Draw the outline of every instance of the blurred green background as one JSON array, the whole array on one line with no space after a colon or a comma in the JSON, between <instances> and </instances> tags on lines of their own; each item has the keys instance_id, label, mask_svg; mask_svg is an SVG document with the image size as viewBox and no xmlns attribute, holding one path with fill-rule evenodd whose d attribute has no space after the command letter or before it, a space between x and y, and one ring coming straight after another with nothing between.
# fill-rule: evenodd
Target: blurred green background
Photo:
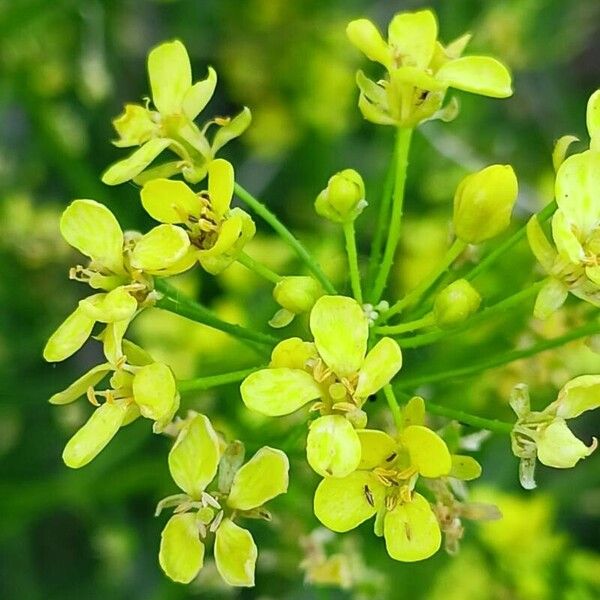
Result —
<instances>
[{"instance_id":1,"label":"blurred green background","mask_svg":"<svg viewBox=\"0 0 600 600\"><path fill-rule=\"evenodd\" d=\"M442 552L424 564L406 565L391 561L367 524L348 536L324 536L311 512L311 494L317 482L303 462L302 446L285 432L305 417L266 421L243 411L235 387L183 399L187 406L207 412L222 431L245 440L250 452L264 444L289 446L292 463L291 493L273 502L274 524L251 523L260 551L256 589L231 592L221 587L210 564L195 585L185 587L170 583L161 573L156 558L164 517L153 519L155 502L174 491L165 463L170 441L151 434L147 422L130 425L94 463L80 472L70 472L59 459L65 442L89 412L83 401L67 407L50 407L46 399L100 359L94 342L62 365L43 364L40 353L46 338L87 291L67 278L68 267L79 259L58 236L58 216L73 198L93 198L111 207L125 228L148 228L133 184L108 189L99 182L100 173L123 153L111 145L111 122L126 101L139 101L148 91L144 59L151 46L177 36L188 46L196 80L213 64L219 75L218 89L206 115L232 114L248 104L255 118L249 131L221 155L234 162L240 183L266 201L319 256L326 270L343 285L344 261L339 231L317 221L311 202L333 172L350 166L366 178L369 202L376 206L392 145L392 130L363 122L356 107L354 71L365 63L344 37L345 23L364 15L384 26L396 11L431 6L438 12L442 40L449 41L468 29L475 33L470 51L493 54L510 65L515 75L515 97L503 102L460 94L462 113L452 124L429 123L417 133L411 158L402 254L391 283L395 292L412 285L445 249L452 192L466 172L494 162L512 162L521 180L519 219L552 199L552 141L567 132L585 137L585 102L600 83L600 3L596 0L441 0L437 2L354 0L0 0L0 573L0 598L9 600L86 598L134 599L221 598L358 598L584 600L600 597L600 464L595 456L568 473L539 469L539 492L523 493L517 485L517 463L506 439L489 439L480 450L485 473L474 494L499 503L506 520L481 527L469 525L460 555L451 558ZM600 359L580 343L470 380L450 381L423 391L437 401L510 420L508 392L519 380L531 383L536 404L543 407L570 376L600 370ZM170 363L179 377L218 373L257 363L257 358L224 336L159 311L148 311L133 329L137 341ZM543 326L518 315L443 345L406 353L406 372L415 374L458 365L567 329L583 317L576 302ZM218 278L188 277L180 285L226 317L261 329L277 308L266 285L237 265ZM522 246L479 283L488 302L508 295L536 276L529 250ZM351 576L349 590L305 584L302 559L315 580L322 547L329 554L342 552ZM296 273L300 269L287 249L259 222L259 236L247 250L283 272ZM368 208L358 224L366 253L375 218ZM598 427L597 416L579 422L577 432L587 440ZM373 407L374 422L385 426L385 412Z\"/></svg>"}]
</instances>

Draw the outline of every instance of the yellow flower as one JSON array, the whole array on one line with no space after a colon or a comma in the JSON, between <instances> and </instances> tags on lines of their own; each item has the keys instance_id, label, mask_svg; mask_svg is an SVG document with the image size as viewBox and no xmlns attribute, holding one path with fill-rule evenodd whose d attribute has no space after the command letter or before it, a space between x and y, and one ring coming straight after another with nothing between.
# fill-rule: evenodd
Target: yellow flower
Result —
<instances>
[{"instance_id":1,"label":"yellow flower","mask_svg":"<svg viewBox=\"0 0 600 600\"><path fill-rule=\"evenodd\" d=\"M161 178L148 181L141 191L142 204L151 217L163 223L163 227L173 227L189 240L187 250L183 262L190 266L198 261L205 270L212 274L218 274L235 261L242 251L246 243L252 239L256 230L253 220L246 212L239 208L230 208L234 187L234 170L230 163L222 159L215 159L208 167L208 191L197 194L183 182Z\"/></svg>"},{"instance_id":2,"label":"yellow flower","mask_svg":"<svg viewBox=\"0 0 600 600\"><path fill-rule=\"evenodd\" d=\"M174 480L184 493L165 498L157 508L157 515L167 506L177 507L162 532L159 559L162 569L174 581L189 583L196 577L203 565L206 538L209 533L215 534L214 553L217 569L226 583L232 586L253 587L257 549L250 532L234 523L236 516L244 516L270 519L269 513L262 507L266 502L287 491L289 464L287 457L282 451L264 446L243 466L243 444L235 442L222 451L221 442L209 419L203 415L195 415L184 424L169 455L169 469ZM218 474L215 490L205 491Z\"/></svg>"},{"instance_id":3,"label":"yellow flower","mask_svg":"<svg viewBox=\"0 0 600 600\"><path fill-rule=\"evenodd\" d=\"M382 338L367 355L368 321L360 305L353 299L340 296L322 296L315 304L310 314L310 327L315 343L304 342L298 338L286 339L274 348L269 368L260 370L247 377L241 384L242 398L247 407L268 416L280 416L292 413L311 401L318 400L311 410L319 410L322 416L311 422L307 440L307 459L312 468L323 476L343 477L356 469L360 461L360 443L355 427L365 427L367 415L361 410L365 401L390 381L401 367L402 357L399 345L390 338Z\"/></svg>"},{"instance_id":4,"label":"yellow flower","mask_svg":"<svg viewBox=\"0 0 600 600\"><path fill-rule=\"evenodd\" d=\"M428 501L413 489L418 477L436 478L448 475L452 467L452 457L444 441L433 431L422 425L410 425L401 432L398 441L380 430L357 430L361 446L361 459L357 470L344 477L323 479L315 492L314 503L315 514L325 526L337 532L347 532L377 514L375 529L376 535L383 535L389 555L398 561L411 562L425 559L436 553L441 544L441 530L435 515Z\"/></svg>"},{"instance_id":5,"label":"yellow flower","mask_svg":"<svg viewBox=\"0 0 600 600\"><path fill-rule=\"evenodd\" d=\"M210 100L216 87L217 73L209 66L207 78L192 85L191 63L185 47L179 40L160 44L150 52L148 58L148 72L155 111L137 104L127 104L123 113L112 122L120 138L114 144L120 147L141 146L128 157L114 164L103 174L102 181L109 185L116 185L137 177L165 150L169 149L178 156L177 160L165 163L149 171L142 176L142 180L159 177L169 177L179 172L189 181L193 183L200 181L206 176L208 166L218 151L226 144L243 133L250 124L251 116L249 109L245 108L234 118L215 118L199 130L194 121ZM211 143L207 138L206 132L211 125L219 127Z\"/></svg>"},{"instance_id":6,"label":"yellow flower","mask_svg":"<svg viewBox=\"0 0 600 600\"><path fill-rule=\"evenodd\" d=\"M416 12L397 14L389 24L387 43L383 38L373 23L365 18L353 21L347 26L347 34L351 42L371 60L379 63L387 69L386 79L376 83L359 71L357 75L357 83L360 90L359 107L365 119L375 123L407 127L414 127L419 123L432 118L441 118L447 120L456 114L456 107L451 105L440 111L446 90L450 87L490 97L505 98L512 94L510 73L505 66L494 58L483 56L461 56L471 37L467 34L445 47L437 40L438 28L434 13L430 9Z\"/></svg>"}]
</instances>

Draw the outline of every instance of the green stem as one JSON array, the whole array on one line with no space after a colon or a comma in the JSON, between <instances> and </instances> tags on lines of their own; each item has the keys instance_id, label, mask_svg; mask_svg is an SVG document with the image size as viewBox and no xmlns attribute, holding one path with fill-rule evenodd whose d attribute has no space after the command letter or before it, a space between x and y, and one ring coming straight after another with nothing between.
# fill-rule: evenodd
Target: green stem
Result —
<instances>
[{"instance_id":1,"label":"green stem","mask_svg":"<svg viewBox=\"0 0 600 600\"><path fill-rule=\"evenodd\" d=\"M251 368L217 375L207 376L183 380L178 381L177 386L178 390L182 393L186 392L204 390L219 386L237 382L243 380L249 375L264 367L259 366Z\"/></svg>"},{"instance_id":2,"label":"green stem","mask_svg":"<svg viewBox=\"0 0 600 600\"><path fill-rule=\"evenodd\" d=\"M350 275L351 284L354 297L359 304L363 305L363 300L360 275L358 261L354 222L350 221L343 224L343 228L346 245Z\"/></svg>"},{"instance_id":3,"label":"green stem","mask_svg":"<svg viewBox=\"0 0 600 600\"><path fill-rule=\"evenodd\" d=\"M463 411L450 408L426 401L426 410L430 413L438 415L452 419L479 429L485 429L493 432L505 434L510 434L513 428L513 424L507 422L494 419L489 419L477 416Z\"/></svg>"},{"instance_id":4,"label":"green stem","mask_svg":"<svg viewBox=\"0 0 600 600\"><path fill-rule=\"evenodd\" d=\"M403 212L404 196L408 162L408 157L413 130L408 128L398 128L396 144L394 188L389 230L382 262L376 277L371 296L371 302L376 305L381 298L386 285L393 262L400 237L401 223Z\"/></svg>"},{"instance_id":5,"label":"green stem","mask_svg":"<svg viewBox=\"0 0 600 600\"><path fill-rule=\"evenodd\" d=\"M184 296L164 280L156 279L155 288L164 295L156 301L155 306L162 309L175 313L192 320L225 332L237 338L254 342L271 347L277 344L280 340L276 337L221 320L214 312Z\"/></svg>"},{"instance_id":6,"label":"green stem","mask_svg":"<svg viewBox=\"0 0 600 600\"><path fill-rule=\"evenodd\" d=\"M392 413L396 427L399 433L403 428L403 416L393 389L391 385L388 384L384 386L383 391L390 409Z\"/></svg>"},{"instance_id":7,"label":"green stem","mask_svg":"<svg viewBox=\"0 0 600 600\"><path fill-rule=\"evenodd\" d=\"M546 281L544 280L534 284L527 288L485 309L481 312L469 318L458 326L451 329L442 330L438 330L408 338L400 338L398 341L402 348L414 348L433 343L439 340L453 336L489 319L493 317L507 312L512 309L523 306L523 302L538 292ZM391 334L395 333L396 326L390 326L377 328L382 333L386 333Z\"/></svg>"},{"instance_id":8,"label":"green stem","mask_svg":"<svg viewBox=\"0 0 600 600\"><path fill-rule=\"evenodd\" d=\"M374 327L373 331L378 334L391 335L412 331L433 325L435 324L435 318L432 312L419 319L391 326L386 326Z\"/></svg>"},{"instance_id":9,"label":"green stem","mask_svg":"<svg viewBox=\"0 0 600 600\"><path fill-rule=\"evenodd\" d=\"M244 252L242 252L238 258L237 261L250 270L267 280L275 284L279 283L281 281L282 277L261 263L257 261Z\"/></svg>"},{"instance_id":10,"label":"green stem","mask_svg":"<svg viewBox=\"0 0 600 600\"><path fill-rule=\"evenodd\" d=\"M411 389L423 385L451 379L457 379L482 372L492 368L499 367L515 361L533 356L550 349L561 346L577 339L600 332L600 322L594 321L581 327L577 328L562 336L546 340L522 350L515 350L497 355L491 358L469 366L435 373L426 374L403 380L399 384L399 389Z\"/></svg>"},{"instance_id":11,"label":"green stem","mask_svg":"<svg viewBox=\"0 0 600 600\"><path fill-rule=\"evenodd\" d=\"M385 320L394 315L400 312L405 308L415 303L424 294L429 290L458 257L464 250L467 244L461 240L456 239L446 253L438 267L415 288L405 296L394 304L382 315L381 319Z\"/></svg>"},{"instance_id":12,"label":"green stem","mask_svg":"<svg viewBox=\"0 0 600 600\"><path fill-rule=\"evenodd\" d=\"M240 199L245 203L258 215L265 220L284 241L293 249L321 283L326 291L331 294L337 294L336 290L323 271L318 263L300 242L266 206L253 196L239 184L235 182L235 192Z\"/></svg>"},{"instance_id":13,"label":"green stem","mask_svg":"<svg viewBox=\"0 0 600 600\"><path fill-rule=\"evenodd\" d=\"M503 254L509 250L526 236L527 229L525 224L509 238L486 256L483 260L468 273L465 277L469 282L489 269ZM544 222L553 215L557 208L556 201L552 201L538 213L537 217L540 222Z\"/></svg>"}]
</instances>

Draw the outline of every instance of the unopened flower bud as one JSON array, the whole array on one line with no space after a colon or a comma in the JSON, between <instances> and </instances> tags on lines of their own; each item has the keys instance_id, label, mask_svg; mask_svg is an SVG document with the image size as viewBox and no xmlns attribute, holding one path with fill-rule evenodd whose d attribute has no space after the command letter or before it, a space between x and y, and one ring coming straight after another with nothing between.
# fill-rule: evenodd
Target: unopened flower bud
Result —
<instances>
[{"instance_id":1,"label":"unopened flower bud","mask_svg":"<svg viewBox=\"0 0 600 600\"><path fill-rule=\"evenodd\" d=\"M335 222L342 223L354 220L362 211L367 204L365 200L365 189L363 180L359 173L352 169L347 169L332 176L329 180L327 187L318 196L315 202L315 210L321 216Z\"/></svg>"},{"instance_id":2,"label":"unopened flower bud","mask_svg":"<svg viewBox=\"0 0 600 600\"><path fill-rule=\"evenodd\" d=\"M512 210L518 194L518 183L514 171L510 165L492 165L476 173L469 175L462 180L456 191L454 199L454 227L458 238L467 243L477 244L501 234L509 226Z\"/></svg>"},{"instance_id":3,"label":"unopened flower bud","mask_svg":"<svg viewBox=\"0 0 600 600\"><path fill-rule=\"evenodd\" d=\"M311 310L318 298L322 296L324 292L319 282L309 276L288 276L281 279L275 286L273 292L273 296L277 303L284 308L295 314L300 314Z\"/></svg>"},{"instance_id":4,"label":"unopened flower bud","mask_svg":"<svg viewBox=\"0 0 600 600\"><path fill-rule=\"evenodd\" d=\"M467 280L463 279L459 279L449 285L439 293L435 300L433 310L437 325L440 327L451 327L465 320L479 308L481 298L479 294Z\"/></svg>"}]
</instances>

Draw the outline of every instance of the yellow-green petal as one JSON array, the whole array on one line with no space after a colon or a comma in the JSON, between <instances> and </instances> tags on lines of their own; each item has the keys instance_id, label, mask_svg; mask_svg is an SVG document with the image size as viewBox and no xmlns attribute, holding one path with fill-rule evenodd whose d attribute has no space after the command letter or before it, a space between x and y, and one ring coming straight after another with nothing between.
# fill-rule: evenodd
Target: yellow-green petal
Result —
<instances>
[{"instance_id":1,"label":"yellow-green petal","mask_svg":"<svg viewBox=\"0 0 600 600\"><path fill-rule=\"evenodd\" d=\"M468 481L478 478L482 472L482 467L473 457L465 455L452 455L451 459L452 461L452 466L449 475L450 476L461 480Z\"/></svg>"},{"instance_id":2,"label":"yellow-green petal","mask_svg":"<svg viewBox=\"0 0 600 600\"><path fill-rule=\"evenodd\" d=\"M62 457L64 462L68 467L76 469L85 466L97 456L111 440L122 425L127 412L127 404L119 402L106 402L96 409L88 420L72 437L65 446Z\"/></svg>"},{"instance_id":3,"label":"yellow-green petal","mask_svg":"<svg viewBox=\"0 0 600 600\"><path fill-rule=\"evenodd\" d=\"M534 309L534 317L541 319L547 319L563 305L567 298L569 290L565 283L561 280L551 277L546 280L546 281L540 290L536 298Z\"/></svg>"},{"instance_id":4,"label":"yellow-green petal","mask_svg":"<svg viewBox=\"0 0 600 600\"><path fill-rule=\"evenodd\" d=\"M385 432L378 430L363 429L356 431L361 445L361 459L357 469L364 470L370 470L376 467L390 465L396 456L398 447L397 441Z\"/></svg>"},{"instance_id":5,"label":"yellow-green petal","mask_svg":"<svg viewBox=\"0 0 600 600\"><path fill-rule=\"evenodd\" d=\"M117 364L123 356L123 351L122 344L124 336L130 323L129 319L109 323L97 338L103 342L103 352L108 362L113 365Z\"/></svg>"},{"instance_id":6,"label":"yellow-green petal","mask_svg":"<svg viewBox=\"0 0 600 600\"><path fill-rule=\"evenodd\" d=\"M132 179L138 175L163 151L171 144L171 140L166 138L154 138L145 143L128 157L111 165L102 176L102 182L108 185L117 185L123 183Z\"/></svg>"},{"instance_id":7,"label":"yellow-green petal","mask_svg":"<svg viewBox=\"0 0 600 600\"><path fill-rule=\"evenodd\" d=\"M558 468L570 468L576 465L578 461L590 455L597 448L597 441L594 437L592 444L588 447L571 432L564 419L557 418L546 427L541 430L537 438L537 455L540 462L547 466Z\"/></svg>"},{"instance_id":8,"label":"yellow-green petal","mask_svg":"<svg viewBox=\"0 0 600 600\"><path fill-rule=\"evenodd\" d=\"M321 396L321 388L310 374L301 370L282 367L263 369L251 374L242 382L240 390L243 401L248 408L269 416L280 416L289 414L297 410L308 402L315 400Z\"/></svg>"},{"instance_id":9,"label":"yellow-green petal","mask_svg":"<svg viewBox=\"0 0 600 600\"><path fill-rule=\"evenodd\" d=\"M141 367L136 373L133 380L133 394L135 402L138 406L142 415L147 418L158 421L163 419L172 412L177 392L175 379L171 370L167 365L160 363L155 363Z\"/></svg>"},{"instance_id":10,"label":"yellow-green petal","mask_svg":"<svg viewBox=\"0 0 600 600\"><path fill-rule=\"evenodd\" d=\"M552 221L552 232L553 238L560 255L576 265L585 259L585 251L578 235L584 233L580 230L575 231L573 225L576 223L568 217L562 209L558 209L553 216Z\"/></svg>"},{"instance_id":11,"label":"yellow-green petal","mask_svg":"<svg viewBox=\"0 0 600 600\"><path fill-rule=\"evenodd\" d=\"M136 312L138 305L137 300L129 293L125 287L121 286L105 294L95 294L84 299L79 302L79 306L90 318L103 323L108 323L125 320L130 320Z\"/></svg>"},{"instance_id":12,"label":"yellow-green petal","mask_svg":"<svg viewBox=\"0 0 600 600\"><path fill-rule=\"evenodd\" d=\"M572 379L563 386L558 395L558 399L553 405L557 416L566 419L574 418L589 410L594 410L600 407L600 375L584 375Z\"/></svg>"},{"instance_id":13,"label":"yellow-green petal","mask_svg":"<svg viewBox=\"0 0 600 600\"><path fill-rule=\"evenodd\" d=\"M112 143L118 147L128 147L140 145L146 142L158 132L158 124L153 121L151 112L141 105L133 104L126 104L124 112L112 121L113 126L119 135L119 139Z\"/></svg>"},{"instance_id":14,"label":"yellow-green petal","mask_svg":"<svg viewBox=\"0 0 600 600\"><path fill-rule=\"evenodd\" d=\"M255 567L258 552L252 536L249 531L238 526L226 517L216 531L214 553L217 570L221 576L228 585L239 587L254 587Z\"/></svg>"},{"instance_id":15,"label":"yellow-green petal","mask_svg":"<svg viewBox=\"0 0 600 600\"><path fill-rule=\"evenodd\" d=\"M346 32L350 42L370 60L378 62L388 67L390 63L390 50L387 44L383 39L377 27L370 21L366 19L359 19L350 22L346 28Z\"/></svg>"},{"instance_id":16,"label":"yellow-green petal","mask_svg":"<svg viewBox=\"0 0 600 600\"><path fill-rule=\"evenodd\" d=\"M82 253L112 272L119 273L123 271L123 233L116 218L106 206L92 200L74 200L66 209L61 216L60 229L62 235L67 242Z\"/></svg>"},{"instance_id":17,"label":"yellow-green petal","mask_svg":"<svg viewBox=\"0 0 600 600\"><path fill-rule=\"evenodd\" d=\"M141 191L141 197L142 205L151 217L162 223L174 224L186 222L189 216L199 217L202 209L200 200L194 192L185 182L181 181L159 178L147 182Z\"/></svg>"},{"instance_id":18,"label":"yellow-green petal","mask_svg":"<svg viewBox=\"0 0 600 600\"><path fill-rule=\"evenodd\" d=\"M400 13L395 16L389 24L388 33L388 42L393 49L395 55L400 57L404 66L412 66L421 69L426 69L429 65L434 53L438 30L436 19L432 11L428 10Z\"/></svg>"},{"instance_id":19,"label":"yellow-green petal","mask_svg":"<svg viewBox=\"0 0 600 600\"><path fill-rule=\"evenodd\" d=\"M369 351L360 370L356 393L357 397L363 399L377 392L393 378L398 372L402 365L402 355L401 350L396 341L388 337L384 337Z\"/></svg>"},{"instance_id":20,"label":"yellow-green petal","mask_svg":"<svg viewBox=\"0 0 600 600\"><path fill-rule=\"evenodd\" d=\"M82 308L78 307L57 329L51 336L46 344L43 352L43 356L46 361L52 362L56 362L64 360L81 348L90 335L95 322L94 319L90 318Z\"/></svg>"},{"instance_id":21,"label":"yellow-green petal","mask_svg":"<svg viewBox=\"0 0 600 600\"><path fill-rule=\"evenodd\" d=\"M588 101L586 115L586 122L589 135L591 139L590 144L590 148L596 151L600 150L600 89L594 92L590 97Z\"/></svg>"},{"instance_id":22,"label":"yellow-green petal","mask_svg":"<svg viewBox=\"0 0 600 600\"><path fill-rule=\"evenodd\" d=\"M276 345L272 352L269 366L272 368L285 367L292 369L305 369L307 366L307 361L318 357L316 348L313 343L304 341L300 338L294 337L282 341Z\"/></svg>"},{"instance_id":23,"label":"yellow-green petal","mask_svg":"<svg viewBox=\"0 0 600 600\"><path fill-rule=\"evenodd\" d=\"M413 493L412 501L404 504L399 504L391 511L386 514L384 520L384 536L388 553L393 559L404 562L414 562L428 558L437 552L441 544L441 531L437 520L427 500L418 493Z\"/></svg>"},{"instance_id":24,"label":"yellow-green petal","mask_svg":"<svg viewBox=\"0 0 600 600\"><path fill-rule=\"evenodd\" d=\"M358 371L362 365L367 349L367 341L369 332L368 321L360 305L354 299L340 296L322 296L315 304L310 314L310 327L318 352L326 364L340 377L346 377L352 375Z\"/></svg>"},{"instance_id":25,"label":"yellow-green petal","mask_svg":"<svg viewBox=\"0 0 600 600\"><path fill-rule=\"evenodd\" d=\"M482 56L467 56L446 62L438 71L435 76L437 80L451 87L465 91L495 98L505 98L512 95L511 76L507 68L500 62L494 58Z\"/></svg>"},{"instance_id":26,"label":"yellow-green petal","mask_svg":"<svg viewBox=\"0 0 600 600\"><path fill-rule=\"evenodd\" d=\"M50 404L61 405L70 403L76 400L85 394L90 387L92 388L104 378L111 369L111 365L107 363L103 363L94 367L79 378L64 390L53 395L49 400Z\"/></svg>"},{"instance_id":27,"label":"yellow-green petal","mask_svg":"<svg viewBox=\"0 0 600 600\"><path fill-rule=\"evenodd\" d=\"M547 273L552 270L557 254L555 250L548 240L539 222L537 215L533 215L526 225L527 236L530 247L534 255Z\"/></svg>"},{"instance_id":28,"label":"yellow-green petal","mask_svg":"<svg viewBox=\"0 0 600 600\"><path fill-rule=\"evenodd\" d=\"M343 478L326 478L321 481L316 490L314 498L314 513L324 526L336 532L347 532L374 516L384 499L385 489L375 476L365 471L356 471Z\"/></svg>"},{"instance_id":29,"label":"yellow-green petal","mask_svg":"<svg viewBox=\"0 0 600 600\"><path fill-rule=\"evenodd\" d=\"M183 228L169 224L162 224L152 229L137 241L131 255L131 264L134 268L150 273L155 273L168 268L186 256L190 247L189 237Z\"/></svg>"},{"instance_id":30,"label":"yellow-green petal","mask_svg":"<svg viewBox=\"0 0 600 600\"><path fill-rule=\"evenodd\" d=\"M356 431L350 422L344 417L340 415L327 415L318 418L311 423L307 439L307 460L313 470L324 477L344 477L356 470L360 462L361 456L361 444Z\"/></svg>"},{"instance_id":31,"label":"yellow-green petal","mask_svg":"<svg viewBox=\"0 0 600 600\"><path fill-rule=\"evenodd\" d=\"M426 412L424 399L419 396L413 396L402 409L404 427L407 428L412 425L424 425Z\"/></svg>"},{"instance_id":32,"label":"yellow-green petal","mask_svg":"<svg viewBox=\"0 0 600 600\"><path fill-rule=\"evenodd\" d=\"M227 161L223 159L215 159L208 166L208 189L212 209L219 217L223 217L229 209L233 195L234 187L234 178L235 178L233 166Z\"/></svg>"},{"instance_id":33,"label":"yellow-green petal","mask_svg":"<svg viewBox=\"0 0 600 600\"><path fill-rule=\"evenodd\" d=\"M174 445L169 453L168 460L169 468L172 478L180 488L193 498L199 498L204 490L216 475L221 454L220 449L219 438L210 421L205 415L198 414L181 430Z\"/></svg>"},{"instance_id":34,"label":"yellow-green petal","mask_svg":"<svg viewBox=\"0 0 600 600\"><path fill-rule=\"evenodd\" d=\"M263 447L243 466L235 474L227 502L230 507L240 510L250 510L261 506L273 498L287 491L289 482L289 460L285 453L280 450L268 447Z\"/></svg>"},{"instance_id":35,"label":"yellow-green petal","mask_svg":"<svg viewBox=\"0 0 600 600\"><path fill-rule=\"evenodd\" d=\"M205 548L200 539L195 514L191 513L176 514L170 518L162 532L159 554L159 564L167 576L174 581L186 584L194 580L203 566Z\"/></svg>"},{"instance_id":36,"label":"yellow-green petal","mask_svg":"<svg viewBox=\"0 0 600 600\"><path fill-rule=\"evenodd\" d=\"M416 467L422 476L430 478L436 478L446 475L450 472L452 464L450 453L446 444L436 433L427 427L416 425L412 425L403 430L401 437L401 442L407 449L409 453L412 466Z\"/></svg>"},{"instance_id":37,"label":"yellow-green petal","mask_svg":"<svg viewBox=\"0 0 600 600\"><path fill-rule=\"evenodd\" d=\"M198 115L205 107L213 96L217 82L217 73L210 65L208 68L208 76L203 80L196 82L185 94L183 100L183 112L191 120L195 119Z\"/></svg>"},{"instance_id":38,"label":"yellow-green petal","mask_svg":"<svg viewBox=\"0 0 600 600\"><path fill-rule=\"evenodd\" d=\"M153 49L148 56L148 72L152 94L153 103L160 112L169 115L181 113L183 109L183 102L185 97L192 85L191 67L186 47L178 40L164 43Z\"/></svg>"},{"instance_id":39,"label":"yellow-green petal","mask_svg":"<svg viewBox=\"0 0 600 600\"><path fill-rule=\"evenodd\" d=\"M215 135L212 145L212 150L214 156L220 149L230 141L242 135L249 126L251 124L252 116L249 108L244 107L242 111L219 129Z\"/></svg>"}]
</instances>

